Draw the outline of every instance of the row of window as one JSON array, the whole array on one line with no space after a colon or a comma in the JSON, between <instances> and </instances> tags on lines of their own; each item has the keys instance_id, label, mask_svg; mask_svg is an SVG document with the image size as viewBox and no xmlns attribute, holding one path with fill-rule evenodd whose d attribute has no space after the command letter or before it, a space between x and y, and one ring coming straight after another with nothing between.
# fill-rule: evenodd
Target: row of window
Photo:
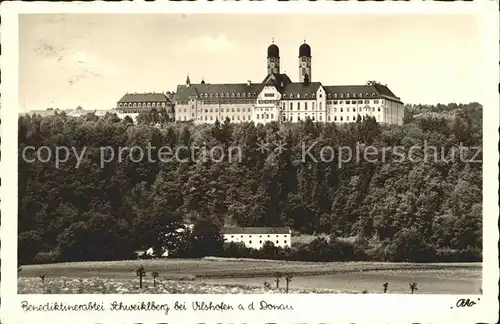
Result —
<instances>
[{"instance_id":1,"label":"row of window","mask_svg":"<svg viewBox=\"0 0 500 324\"><path fill-rule=\"evenodd\" d=\"M279 102L279 100L258 100L258 104L275 104Z\"/></svg>"},{"instance_id":2,"label":"row of window","mask_svg":"<svg viewBox=\"0 0 500 324\"><path fill-rule=\"evenodd\" d=\"M256 97L257 95L254 91L254 93L247 92L249 93L242 92L244 93L224 93L200 93L200 97L203 98L221 97L222 98L235 98ZM354 93L333 93L335 94L328 93L327 97L330 98L355 98L357 97L360 98L364 96L361 92L357 93L353 92ZM291 93L292 94L283 94L283 98L300 98L300 93L295 94ZM313 93L309 95L308 93L304 94L304 98L309 98L307 97L315 98L317 94ZM377 97L376 93L371 93L371 97ZM365 93L365 97L370 97L369 92ZM180 102L186 102L187 105L187 101L179 101L179 104L183 104ZM322 96L320 93L319 97L322 98Z\"/></svg>"},{"instance_id":3,"label":"row of window","mask_svg":"<svg viewBox=\"0 0 500 324\"><path fill-rule=\"evenodd\" d=\"M236 112L243 112L248 111L246 112L251 112L251 108L250 107L246 108L240 107L236 107ZM229 112L235 112L235 108L233 107L229 108L221 108L220 111L222 114L224 111ZM208 109L204 109L205 114L206 113L210 112L210 113L214 112L216 113L218 112L218 108L212 108ZM184 109L184 112L186 112L186 109Z\"/></svg>"},{"instance_id":4,"label":"row of window","mask_svg":"<svg viewBox=\"0 0 500 324\"><path fill-rule=\"evenodd\" d=\"M166 107L166 103L164 102L141 102L137 103L119 103L119 107Z\"/></svg>"},{"instance_id":5,"label":"row of window","mask_svg":"<svg viewBox=\"0 0 500 324\"><path fill-rule=\"evenodd\" d=\"M347 100L346 99L345 104L369 104L370 102L370 100L352 100ZM333 103L334 105L339 104L344 104L344 102L342 99L339 103L339 101L335 101L327 100L327 104L331 104ZM373 104L379 104L379 100L378 99L374 99L373 102Z\"/></svg>"},{"instance_id":6,"label":"row of window","mask_svg":"<svg viewBox=\"0 0 500 324\"><path fill-rule=\"evenodd\" d=\"M274 114L261 114L263 115L256 114L256 119L269 119L269 115L270 117L271 120L274 119Z\"/></svg>"},{"instance_id":7,"label":"row of window","mask_svg":"<svg viewBox=\"0 0 500 324\"><path fill-rule=\"evenodd\" d=\"M290 102L288 106L290 111L294 109L294 103ZM287 103L285 102L283 102L282 107L285 111L287 108ZM301 103L299 102L297 102L297 110L301 110ZM304 110L308 110L308 104L306 101L304 104ZM312 110L315 110L315 104L316 103L312 102ZM323 109L322 108L322 102L319 102L319 110Z\"/></svg>"},{"instance_id":8,"label":"row of window","mask_svg":"<svg viewBox=\"0 0 500 324\"><path fill-rule=\"evenodd\" d=\"M288 116L288 120L286 115L283 115L282 120L285 121L293 121L293 114L292 114ZM344 116L333 116L333 121L344 121ZM306 120L310 118L312 121L316 121L315 116L307 116L306 114L305 119ZM318 116L318 121L323 121L322 115ZM332 116L327 116L327 121L332 121ZM345 116L345 121L350 121L350 116ZM299 113L296 120L299 121L301 120L301 117ZM352 121L356 121L356 116L352 116ZM376 116L376 120L380 120L380 115Z\"/></svg>"},{"instance_id":9,"label":"row of window","mask_svg":"<svg viewBox=\"0 0 500 324\"><path fill-rule=\"evenodd\" d=\"M359 112L362 112L364 110L365 112L369 112L370 111L375 112L375 107L367 107L363 108L359 108ZM340 112L344 112L344 108L342 107L340 107ZM348 107L346 107L346 112L350 112L350 108ZM335 113L337 112L337 108L333 108L333 112ZM356 112L356 108L352 108L352 111L355 112ZM380 113L381 109L381 108L379 107L377 108Z\"/></svg>"},{"instance_id":10,"label":"row of window","mask_svg":"<svg viewBox=\"0 0 500 324\"><path fill-rule=\"evenodd\" d=\"M200 93L200 97L203 98L210 98L214 97L219 98L217 97L226 98L238 98L243 97L241 98L250 97L256 97L257 95L254 91L254 93L247 92L249 93L242 92L244 93L233 93L235 92L229 93L224 93L220 92L222 93Z\"/></svg>"},{"instance_id":11,"label":"row of window","mask_svg":"<svg viewBox=\"0 0 500 324\"><path fill-rule=\"evenodd\" d=\"M294 96L293 92L292 94L283 94L283 98L288 98L292 99L295 98L299 98L301 97L300 93L299 93ZM309 98L310 97L314 99L315 97L316 99L316 95L317 94L313 93L309 96L310 95L306 93L303 97L305 98ZM319 94L319 98L322 98L322 94Z\"/></svg>"},{"instance_id":12,"label":"row of window","mask_svg":"<svg viewBox=\"0 0 500 324\"><path fill-rule=\"evenodd\" d=\"M255 103L255 100L239 99L232 102L228 101L208 100L204 101L200 101L201 106L202 105L228 104L251 104ZM345 101L327 100L328 105L332 104L336 105L337 104L369 104L371 100L347 100ZM258 104L273 104L279 102L278 100L258 100ZM177 101L178 105L187 105L189 101ZM379 99L374 99L372 104L379 104ZM165 103L163 103L161 107L165 107ZM312 104L314 110L314 101ZM141 107L140 103L137 107ZM155 107L154 102L152 107ZM282 97L284 98L287 96L285 95ZM143 106L146 107L144 102ZM305 104L307 108L307 103L305 103ZM307 98L307 95L304 97ZM290 103L291 106L293 103ZM300 106L300 103L297 104ZM320 101L320 105L322 104ZM134 103L134 107L136 107ZM121 102L120 105L121 108ZM148 105L149 108L149 102Z\"/></svg>"},{"instance_id":13,"label":"row of window","mask_svg":"<svg viewBox=\"0 0 500 324\"><path fill-rule=\"evenodd\" d=\"M353 93L345 93L345 97L343 92L339 94L335 93L333 94L333 98L339 98L337 97L344 98L350 98L350 97L354 98L359 97L359 98L363 97L363 95L360 91L357 95L354 91ZM370 95L367 91L365 94L365 97L369 97ZM371 97L376 97L376 95L375 93L371 93ZM330 92L327 97L331 99L332 95Z\"/></svg>"},{"instance_id":14,"label":"row of window","mask_svg":"<svg viewBox=\"0 0 500 324\"><path fill-rule=\"evenodd\" d=\"M216 119L214 116L208 116L204 115L206 116L200 116L199 115L198 120L203 120L203 117L206 122L208 120L212 121ZM225 120L226 117L230 118L232 120L236 120L240 120L240 115L236 115L236 119L234 115L232 116L227 116L221 115L220 118L221 120ZM247 120L245 115L241 115L241 120ZM251 118L251 115L248 115L248 119L250 122Z\"/></svg>"},{"instance_id":15,"label":"row of window","mask_svg":"<svg viewBox=\"0 0 500 324\"><path fill-rule=\"evenodd\" d=\"M310 117L306 115L305 117L305 121L306 120L310 118L312 121L316 121L316 120L314 115ZM288 119L289 121L293 121L293 115L294 114L290 115ZM286 115L283 115L282 121L287 121ZM301 121L300 114L298 115L297 116L297 121ZM323 121L322 115L320 115L318 121Z\"/></svg>"},{"instance_id":16,"label":"row of window","mask_svg":"<svg viewBox=\"0 0 500 324\"><path fill-rule=\"evenodd\" d=\"M200 101L198 102L202 105L208 105L227 104L251 104L255 103L255 100L251 99L236 99L234 100L229 101L225 100L224 101L220 100L206 100Z\"/></svg>"}]
</instances>

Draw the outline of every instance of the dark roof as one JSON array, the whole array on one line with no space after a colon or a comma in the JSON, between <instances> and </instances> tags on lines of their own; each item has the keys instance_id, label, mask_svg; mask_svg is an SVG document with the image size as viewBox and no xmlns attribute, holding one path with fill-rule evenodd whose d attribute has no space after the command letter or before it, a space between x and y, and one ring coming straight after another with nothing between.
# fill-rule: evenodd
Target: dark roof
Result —
<instances>
[{"instance_id":1,"label":"dark roof","mask_svg":"<svg viewBox=\"0 0 500 324\"><path fill-rule=\"evenodd\" d=\"M381 95L383 95L394 98L401 99L395 95L394 94L387 86L380 84L375 84L374 86L378 91Z\"/></svg>"},{"instance_id":2,"label":"dark roof","mask_svg":"<svg viewBox=\"0 0 500 324\"><path fill-rule=\"evenodd\" d=\"M292 83L291 79L289 78L287 74L277 74L271 73L263 80L262 84L266 84L267 85L271 84L275 86L279 89L286 86L288 84Z\"/></svg>"},{"instance_id":3,"label":"dark roof","mask_svg":"<svg viewBox=\"0 0 500 324\"><path fill-rule=\"evenodd\" d=\"M226 227L222 229L222 233L225 234L290 234L291 232L290 228L286 227Z\"/></svg>"},{"instance_id":4,"label":"dark roof","mask_svg":"<svg viewBox=\"0 0 500 324\"><path fill-rule=\"evenodd\" d=\"M279 58L279 49L277 45L273 44L269 46L267 52L267 57Z\"/></svg>"},{"instance_id":5,"label":"dark roof","mask_svg":"<svg viewBox=\"0 0 500 324\"><path fill-rule=\"evenodd\" d=\"M309 98L312 98L312 94L316 94L316 93L321 86L321 82L311 82L307 84L303 83L290 83L285 86L282 93L285 95L283 99L304 99L305 95L307 94ZM297 94L300 94L300 98L297 98ZM293 97L290 97L291 94L293 94Z\"/></svg>"},{"instance_id":6,"label":"dark roof","mask_svg":"<svg viewBox=\"0 0 500 324\"><path fill-rule=\"evenodd\" d=\"M299 47L299 57L305 56L310 57L311 57L311 49L309 45L305 43Z\"/></svg>"},{"instance_id":7,"label":"dark roof","mask_svg":"<svg viewBox=\"0 0 500 324\"><path fill-rule=\"evenodd\" d=\"M374 85L351 85L329 86L323 86L327 94L327 99L356 99L375 98L386 97L394 100L401 103L400 98L396 96L390 91L388 87L380 84ZM337 93L337 97L333 96ZM343 94L343 97L340 95ZM349 97L346 95L349 94Z\"/></svg>"},{"instance_id":8,"label":"dark roof","mask_svg":"<svg viewBox=\"0 0 500 324\"><path fill-rule=\"evenodd\" d=\"M151 102L170 102L170 99L163 93L126 93L118 102Z\"/></svg>"},{"instance_id":9,"label":"dark roof","mask_svg":"<svg viewBox=\"0 0 500 324\"><path fill-rule=\"evenodd\" d=\"M176 96L176 100L188 100L190 97L194 96L198 98L207 95L213 94L212 98L232 98L238 99L245 98L249 98L248 93L250 93L250 97L256 97L262 89L263 85L258 83L256 84L251 83L225 84L212 84L207 83L203 84L193 84L189 87L180 84L177 88ZM244 97L237 97L238 93L244 93L247 95ZM219 95L223 93L223 97ZM229 93L229 97L225 96ZM216 93L218 96L215 96ZM231 95L234 94L234 97Z\"/></svg>"}]
</instances>

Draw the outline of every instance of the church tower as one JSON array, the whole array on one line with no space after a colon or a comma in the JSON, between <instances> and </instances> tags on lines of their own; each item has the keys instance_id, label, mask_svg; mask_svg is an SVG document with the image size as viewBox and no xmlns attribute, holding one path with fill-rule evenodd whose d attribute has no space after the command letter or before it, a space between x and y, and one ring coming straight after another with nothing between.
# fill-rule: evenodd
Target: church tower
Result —
<instances>
[{"instance_id":1,"label":"church tower","mask_svg":"<svg viewBox=\"0 0 500 324\"><path fill-rule=\"evenodd\" d=\"M311 49L309 45L304 41L304 45L303 43L299 48L299 82L304 82L305 78L306 74L307 76L307 80L310 81L312 80L311 73Z\"/></svg>"},{"instance_id":2,"label":"church tower","mask_svg":"<svg viewBox=\"0 0 500 324\"><path fill-rule=\"evenodd\" d=\"M268 47L267 54L267 74L279 74L280 72L280 63L279 50L278 46L274 44L274 40L273 38L273 43Z\"/></svg>"}]
</instances>

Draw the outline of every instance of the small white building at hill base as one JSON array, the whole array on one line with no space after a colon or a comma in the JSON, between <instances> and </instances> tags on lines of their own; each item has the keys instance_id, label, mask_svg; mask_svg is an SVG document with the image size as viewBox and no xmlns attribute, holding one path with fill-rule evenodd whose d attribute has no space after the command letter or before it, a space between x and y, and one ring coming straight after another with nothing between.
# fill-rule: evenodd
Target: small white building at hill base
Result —
<instances>
[{"instance_id":1,"label":"small white building at hill base","mask_svg":"<svg viewBox=\"0 0 500 324\"><path fill-rule=\"evenodd\" d=\"M222 232L225 243L243 243L248 248L261 249L267 240L271 242L275 245L273 246L284 248L286 247L291 248L291 230L287 227L224 227Z\"/></svg>"}]
</instances>

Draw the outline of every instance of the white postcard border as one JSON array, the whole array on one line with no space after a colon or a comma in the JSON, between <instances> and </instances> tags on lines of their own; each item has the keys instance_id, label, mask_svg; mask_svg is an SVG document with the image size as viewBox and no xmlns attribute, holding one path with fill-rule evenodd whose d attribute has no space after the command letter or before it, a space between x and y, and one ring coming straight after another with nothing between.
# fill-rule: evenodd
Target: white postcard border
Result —
<instances>
[{"instance_id":1,"label":"white postcard border","mask_svg":"<svg viewBox=\"0 0 500 324\"><path fill-rule=\"evenodd\" d=\"M351 2L347 3L313 2L275 2L268 1L259 3L241 2L201 2L109 3L105 2L83 3L5 3L1 5L2 21L1 32L3 81L1 85L2 151L1 169L2 185L0 189L2 218L1 231L2 246L1 318L4 323L52 322L57 321L79 323L263 323L269 322L286 323L353 322L357 323L398 322L468 323L481 321L494 322L498 311L498 252L497 248L498 236L497 218L499 214L498 203L498 125L499 121L498 70L498 26L497 4L493 1L469 3L403 2ZM17 237L17 155L18 83L18 36L17 13L113 13L308 13L334 14L473 14L478 16L483 27L484 79L484 94L480 102L484 106L483 121L483 216L483 295L464 296L446 295L380 295L374 294L290 295L17 295L16 265ZM108 303L114 300L126 302L149 300L160 302L189 301L193 300L222 301L235 305L265 300L274 304L291 304L296 310L267 312L253 311L215 312L172 312L168 315L157 313L106 313L105 318L102 313L22 313L20 306L21 300L28 300L32 303L45 303L51 301ZM457 309L455 305L459 298L468 298L478 302L474 307Z\"/></svg>"}]
</instances>

